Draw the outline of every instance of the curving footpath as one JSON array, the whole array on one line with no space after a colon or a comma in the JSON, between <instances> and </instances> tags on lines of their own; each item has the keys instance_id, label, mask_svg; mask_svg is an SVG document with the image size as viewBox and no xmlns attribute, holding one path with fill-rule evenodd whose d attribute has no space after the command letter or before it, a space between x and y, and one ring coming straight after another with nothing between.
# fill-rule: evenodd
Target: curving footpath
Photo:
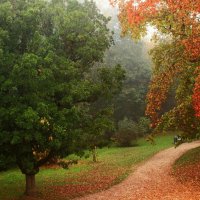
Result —
<instances>
[{"instance_id":1,"label":"curving footpath","mask_svg":"<svg viewBox=\"0 0 200 200\"><path fill-rule=\"evenodd\" d=\"M176 149L173 147L163 151L159 152L146 162L137 167L132 174L130 174L128 178L121 183L110 188L111 189L94 194L86 196L81 198L77 198L76 200L200 200L200 188L198 190L186 184L182 184L177 181L174 177L170 175L172 165L176 159L180 157L184 153L189 150L196 147L200 146L200 140L195 142L182 144Z\"/></svg>"}]
</instances>

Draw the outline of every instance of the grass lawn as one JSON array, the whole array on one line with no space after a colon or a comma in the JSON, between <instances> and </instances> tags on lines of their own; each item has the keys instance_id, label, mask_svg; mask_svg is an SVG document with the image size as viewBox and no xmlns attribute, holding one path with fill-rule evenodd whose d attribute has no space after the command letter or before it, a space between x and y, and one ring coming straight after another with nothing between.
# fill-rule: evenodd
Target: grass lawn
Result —
<instances>
[{"instance_id":1,"label":"grass lawn","mask_svg":"<svg viewBox=\"0 0 200 200\"><path fill-rule=\"evenodd\" d=\"M39 190L40 197L35 199L61 200L65 200L84 195L84 194L93 193L110 187L113 185L118 183L124 179L131 171L137 164L147 159L159 151L166 148L172 146L173 139L173 135L166 135L164 136L160 136L155 139L157 145L152 145L143 139L138 140L138 146L134 147L124 148L119 148L115 147L109 148L98 149L98 163L93 163L91 157L86 159L81 159L78 164L71 167L67 170L60 168L55 168L41 169L39 173L36 176L36 183ZM5 172L0 172L0 200L12 200L21 199L22 197L25 186L25 179L19 170L15 169Z\"/></svg>"}]
</instances>

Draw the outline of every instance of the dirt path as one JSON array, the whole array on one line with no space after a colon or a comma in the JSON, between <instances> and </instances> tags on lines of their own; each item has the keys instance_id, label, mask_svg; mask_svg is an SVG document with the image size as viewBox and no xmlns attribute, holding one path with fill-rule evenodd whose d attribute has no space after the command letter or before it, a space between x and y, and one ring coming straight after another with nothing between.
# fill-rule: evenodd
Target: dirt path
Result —
<instances>
[{"instance_id":1,"label":"dirt path","mask_svg":"<svg viewBox=\"0 0 200 200\"><path fill-rule=\"evenodd\" d=\"M91 195L81 198L75 200L200 200L200 189L198 191L186 184L182 185L181 183L177 182L175 178L170 175L171 167L174 161L178 158L185 152L190 149L200 146L200 141L196 142L183 144L175 149L174 147L163 151L157 154L150 159L146 162L141 165L125 180L121 183L107 190Z\"/></svg>"}]
</instances>

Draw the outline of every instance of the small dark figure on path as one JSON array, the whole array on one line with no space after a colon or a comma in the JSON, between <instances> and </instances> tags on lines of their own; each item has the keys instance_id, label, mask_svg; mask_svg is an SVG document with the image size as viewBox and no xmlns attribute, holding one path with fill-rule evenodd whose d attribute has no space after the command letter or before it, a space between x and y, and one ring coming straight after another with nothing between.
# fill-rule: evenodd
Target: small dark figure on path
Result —
<instances>
[{"instance_id":1,"label":"small dark figure on path","mask_svg":"<svg viewBox=\"0 0 200 200\"><path fill-rule=\"evenodd\" d=\"M182 140L181 136L179 135L175 135L174 138L174 143L175 145Z\"/></svg>"}]
</instances>

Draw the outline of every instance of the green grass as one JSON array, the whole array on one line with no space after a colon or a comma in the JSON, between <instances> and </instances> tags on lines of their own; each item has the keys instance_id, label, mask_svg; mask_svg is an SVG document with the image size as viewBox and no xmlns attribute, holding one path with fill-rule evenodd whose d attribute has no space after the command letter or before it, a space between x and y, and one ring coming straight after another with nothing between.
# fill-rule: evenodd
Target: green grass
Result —
<instances>
[{"instance_id":1,"label":"green grass","mask_svg":"<svg viewBox=\"0 0 200 200\"><path fill-rule=\"evenodd\" d=\"M185 166L190 164L194 164L198 162L200 162L200 147L198 147L193 149L192 149L187 152L180 157L180 158L175 161L174 166L173 164L174 169L178 169L177 168Z\"/></svg>"},{"instance_id":2,"label":"green grass","mask_svg":"<svg viewBox=\"0 0 200 200\"><path fill-rule=\"evenodd\" d=\"M110 186L117 183L121 182L130 172L132 167L136 166L139 163L149 158L156 153L161 150L172 146L173 139L173 135L166 135L164 136L160 136L155 139L157 145L152 145L144 140L145 139L140 139L137 146L133 147L123 148L119 148L115 147L98 149L98 163L93 163L91 157L87 159L82 158L78 164L73 166L68 170L63 169L59 168L51 169L41 169L36 177L37 187L40 188L41 192L45 193L48 188L54 186L77 185L85 184L94 181L94 186L99 180L94 179L102 179L106 177L112 176L114 178L107 184L99 189L105 189ZM5 200L12 200L20 197L23 193L25 185L24 177L19 170L15 169L0 173L0 199ZM97 188L93 188L95 189L90 191L85 191L85 193L94 192L98 190ZM66 198L60 198L63 199L68 199L66 195ZM72 154L71 158L75 156ZM80 195L78 194L71 194L74 195ZM54 199L60 199L59 197Z\"/></svg>"},{"instance_id":3,"label":"green grass","mask_svg":"<svg viewBox=\"0 0 200 200\"><path fill-rule=\"evenodd\" d=\"M145 139L140 139L137 146L133 147L110 148L106 149L106 148L98 150L98 159L101 160L109 161L109 165L115 165L120 166L129 167L134 164L136 164L146 159L147 159L154 154L162 149L172 146L172 136L160 136L155 139L156 145L152 145L144 140Z\"/></svg>"}]
</instances>

